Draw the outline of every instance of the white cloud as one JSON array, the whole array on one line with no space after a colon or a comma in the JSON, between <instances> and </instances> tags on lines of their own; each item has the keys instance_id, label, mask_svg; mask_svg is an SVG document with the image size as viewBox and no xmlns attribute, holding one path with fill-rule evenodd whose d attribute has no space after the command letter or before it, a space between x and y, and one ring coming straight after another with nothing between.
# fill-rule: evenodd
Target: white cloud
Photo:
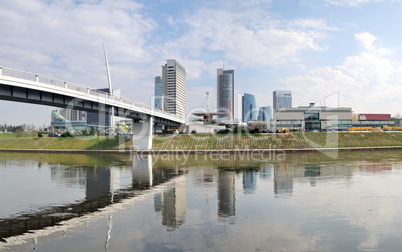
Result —
<instances>
[{"instance_id":1,"label":"white cloud","mask_svg":"<svg viewBox=\"0 0 402 252\"><path fill-rule=\"evenodd\" d=\"M375 46L372 44L375 42L376 38L375 36L367 32L362 33L356 34L355 35L356 40L363 44L366 50L370 50L375 49Z\"/></svg>"},{"instance_id":2,"label":"white cloud","mask_svg":"<svg viewBox=\"0 0 402 252\"><path fill-rule=\"evenodd\" d=\"M233 61L245 67L260 67L269 66L291 62L298 60L298 54L303 51L317 51L323 49L316 43L321 39L326 37L324 31L337 29L333 27L330 27L322 20L309 19L289 22L285 20L275 20L267 13L256 8L252 8L246 9L240 12L236 10L202 8L185 16L182 26L188 26L188 32L178 39L166 43L162 46L165 51L174 52L180 51L183 54L189 55L197 57L200 56L211 57L216 61L216 55L220 55L229 61Z\"/></svg>"},{"instance_id":3,"label":"white cloud","mask_svg":"<svg viewBox=\"0 0 402 252\"><path fill-rule=\"evenodd\" d=\"M339 6L347 6L356 7L361 5L364 4L371 2L380 2L385 0L326 0L326 2L332 5Z\"/></svg>"},{"instance_id":4,"label":"white cloud","mask_svg":"<svg viewBox=\"0 0 402 252\"><path fill-rule=\"evenodd\" d=\"M355 39L364 45L365 50L358 55L347 57L341 65L333 67L329 66L322 67L311 70L306 74L286 78L282 81L293 93L294 100L296 101L294 105L305 105L311 102L320 101L322 105L324 97L339 90L341 99L341 106L350 107L356 112L398 113L398 106L389 106L389 104L398 104L402 83L400 78L402 66L387 57L392 55L390 50L383 48L377 49L373 44L376 39L373 35L367 33L355 34ZM337 106L337 104L332 103L331 106ZM307 87L309 92L305 93Z\"/></svg>"}]
</instances>

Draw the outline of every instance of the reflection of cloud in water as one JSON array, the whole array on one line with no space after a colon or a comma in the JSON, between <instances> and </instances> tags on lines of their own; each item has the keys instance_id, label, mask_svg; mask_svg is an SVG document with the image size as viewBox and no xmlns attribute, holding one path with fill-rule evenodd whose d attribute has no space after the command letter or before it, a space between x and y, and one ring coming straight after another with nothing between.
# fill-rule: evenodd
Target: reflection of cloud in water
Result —
<instances>
[{"instance_id":1,"label":"reflection of cloud in water","mask_svg":"<svg viewBox=\"0 0 402 252\"><path fill-rule=\"evenodd\" d=\"M379 245L381 240L395 232L396 228L393 224L398 216L398 210L400 207L400 200L396 200L402 193L400 189L400 180L398 176L391 176L391 168L396 172L400 172L401 164L394 164L378 163L368 165L364 164L357 167L352 165L347 168L338 163L336 167L326 166L319 169L329 176L336 176L333 172L339 168L337 175L342 180L331 180L320 183L320 180L326 180L326 176L316 179L315 187L298 186L294 194L297 196L307 193L313 197L306 202L305 197L294 197L288 202L296 208L303 204L305 207L298 210L303 211L302 216L307 216L313 213L318 213L314 210L319 208L321 215L316 219L343 219L348 221L356 230L360 229L365 230L365 234L358 237L366 237L359 245L359 249L375 249ZM294 181L295 185L300 182L304 184L305 180L301 179L302 177L295 176ZM371 176L367 174L363 177L358 174L374 171L378 174ZM313 193L318 190L321 193ZM310 223L305 223L305 225L310 225ZM350 179L345 180L345 177Z\"/></svg>"}]
</instances>

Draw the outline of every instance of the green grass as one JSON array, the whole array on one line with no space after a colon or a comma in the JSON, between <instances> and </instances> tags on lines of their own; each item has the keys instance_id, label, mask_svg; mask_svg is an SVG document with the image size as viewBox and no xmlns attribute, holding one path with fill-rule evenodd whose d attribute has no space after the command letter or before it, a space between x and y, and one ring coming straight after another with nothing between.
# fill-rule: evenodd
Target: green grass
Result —
<instances>
[{"instance_id":1,"label":"green grass","mask_svg":"<svg viewBox=\"0 0 402 252\"><path fill-rule=\"evenodd\" d=\"M231 149L295 149L318 148L356 147L369 147L392 146L402 146L402 133L384 133L380 132L360 133L338 133L300 133L278 134L269 134L249 135L245 134L233 135L185 135L159 136L154 139L153 144L153 149L158 150L172 150L176 149L183 150L208 150Z\"/></svg>"},{"instance_id":2,"label":"green grass","mask_svg":"<svg viewBox=\"0 0 402 252\"><path fill-rule=\"evenodd\" d=\"M300 133L278 134L269 134L249 135L245 134L233 135L204 135L200 134L190 135L162 135L156 136L153 140L153 150L211 150L234 149L295 149L318 148L359 147L402 146L402 133L396 133L392 132L388 133L379 132L363 133ZM123 136L114 136L110 137L104 136L99 137L93 136L85 136L61 138L52 138L45 136L41 138L37 137L29 138L16 137L11 135L4 139L0 138L0 149L41 149L45 150L50 149L75 150L126 150L132 148L132 140Z\"/></svg>"},{"instance_id":3,"label":"green grass","mask_svg":"<svg viewBox=\"0 0 402 252\"><path fill-rule=\"evenodd\" d=\"M24 138L32 138L37 137L37 136L36 132L22 132L20 133L0 133L0 139L7 139Z\"/></svg>"},{"instance_id":4,"label":"green grass","mask_svg":"<svg viewBox=\"0 0 402 252\"><path fill-rule=\"evenodd\" d=\"M128 149L132 145L132 141L125 138L117 136L110 137L83 136L78 137L66 137L52 138L48 137L22 138L14 138L0 139L0 148L5 149L44 149L42 150L50 149L73 150L111 150Z\"/></svg>"}]
</instances>

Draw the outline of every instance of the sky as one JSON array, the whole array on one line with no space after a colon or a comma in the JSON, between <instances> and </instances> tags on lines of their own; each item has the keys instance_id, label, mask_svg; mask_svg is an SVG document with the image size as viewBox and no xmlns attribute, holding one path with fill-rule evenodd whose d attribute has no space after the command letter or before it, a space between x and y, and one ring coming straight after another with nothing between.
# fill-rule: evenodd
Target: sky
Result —
<instances>
[{"instance_id":1,"label":"sky","mask_svg":"<svg viewBox=\"0 0 402 252\"><path fill-rule=\"evenodd\" d=\"M216 108L216 69L225 65L225 69L235 69L236 103L243 93L255 94L257 107L272 106L272 94L274 90L291 90L294 107L307 105L312 102L331 107L351 107L354 113L384 113L395 115L402 112L402 50L401 1L397 0L218 0L189 1L175 0L0 0L0 66L34 73L95 88L104 88L108 86L103 50L104 44L107 51L113 88L120 88L123 97L150 105L154 89L154 77L162 74L161 66L165 64L167 59L176 59L186 68L188 113L206 105L205 91L211 93L211 108ZM52 107L0 101L0 124L33 124L40 126L49 124Z\"/></svg>"}]
</instances>

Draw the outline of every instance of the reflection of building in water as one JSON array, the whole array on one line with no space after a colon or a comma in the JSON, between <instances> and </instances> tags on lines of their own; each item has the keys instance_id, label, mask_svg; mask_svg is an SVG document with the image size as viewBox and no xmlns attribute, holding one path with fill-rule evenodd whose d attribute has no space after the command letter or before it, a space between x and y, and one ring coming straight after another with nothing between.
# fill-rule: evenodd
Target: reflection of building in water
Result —
<instances>
[{"instance_id":1,"label":"reflection of building in water","mask_svg":"<svg viewBox=\"0 0 402 252\"><path fill-rule=\"evenodd\" d=\"M281 163L274 167L274 191L275 195L292 195L293 191L293 179L295 175L294 173L295 171L293 167L288 167L288 164L282 163Z\"/></svg>"},{"instance_id":2,"label":"reflection of building in water","mask_svg":"<svg viewBox=\"0 0 402 252\"><path fill-rule=\"evenodd\" d=\"M93 199L109 194L111 186L111 176L110 169L106 168L89 168L88 170L87 168L86 187L86 199Z\"/></svg>"},{"instance_id":3,"label":"reflection of building in water","mask_svg":"<svg viewBox=\"0 0 402 252\"><path fill-rule=\"evenodd\" d=\"M176 229L185 222L186 198L186 187L173 187L175 188L170 188L161 193L156 194L154 197L154 211L160 213L162 217L162 225L166 226L169 231Z\"/></svg>"},{"instance_id":4,"label":"reflection of building in water","mask_svg":"<svg viewBox=\"0 0 402 252\"><path fill-rule=\"evenodd\" d=\"M168 227L174 229L178 228L181 224L183 224L185 220L186 200L186 188L175 187L177 188L170 189L163 192L162 217L163 217L162 222L163 225Z\"/></svg>"},{"instance_id":5,"label":"reflection of building in water","mask_svg":"<svg viewBox=\"0 0 402 252\"><path fill-rule=\"evenodd\" d=\"M353 170L352 166L343 166L338 163L336 164L328 164L324 166L319 165L315 165L311 163L303 167L303 164L294 164L290 165L286 163L279 163L274 168L274 191L276 195L285 194L293 194L293 185L294 179L309 178L309 180L299 180L303 182L309 181L312 186L316 184L319 179L328 179L341 178L347 179L353 176Z\"/></svg>"},{"instance_id":6,"label":"reflection of building in water","mask_svg":"<svg viewBox=\"0 0 402 252\"><path fill-rule=\"evenodd\" d=\"M257 185L257 172L252 170L247 170L243 171L243 187L244 193L249 194L254 193L256 189Z\"/></svg>"},{"instance_id":7,"label":"reflection of building in water","mask_svg":"<svg viewBox=\"0 0 402 252\"><path fill-rule=\"evenodd\" d=\"M392 166L391 164L381 163L373 163L371 164L361 164L359 168L360 171L362 171L374 173L388 171L392 170Z\"/></svg>"},{"instance_id":8,"label":"reflection of building in water","mask_svg":"<svg viewBox=\"0 0 402 252\"><path fill-rule=\"evenodd\" d=\"M170 169L153 167L152 160L152 156L147 156L143 157L137 156L133 156L132 181L132 189L142 190L147 189L151 187L165 182L172 178L184 173L181 169Z\"/></svg>"},{"instance_id":9,"label":"reflection of building in water","mask_svg":"<svg viewBox=\"0 0 402 252\"><path fill-rule=\"evenodd\" d=\"M235 172L229 171L220 171L218 177L218 190L217 194L218 198L218 216L222 218L226 218L228 217L235 216Z\"/></svg>"},{"instance_id":10,"label":"reflection of building in water","mask_svg":"<svg viewBox=\"0 0 402 252\"><path fill-rule=\"evenodd\" d=\"M141 190L149 188L153 185L153 172L154 172L152 168L152 157L150 156L146 157L148 158L143 158L138 156L134 156L133 158L132 173L132 177L133 181L132 184L132 188L135 189Z\"/></svg>"},{"instance_id":11,"label":"reflection of building in water","mask_svg":"<svg viewBox=\"0 0 402 252\"><path fill-rule=\"evenodd\" d=\"M273 172L274 168L273 164L271 163L264 163L260 169L259 176L262 179L266 180L270 180L272 177Z\"/></svg>"},{"instance_id":12,"label":"reflection of building in water","mask_svg":"<svg viewBox=\"0 0 402 252\"><path fill-rule=\"evenodd\" d=\"M135 163L132 169L126 169L124 165L118 166L111 166L109 162L103 167L97 167L96 163L90 166L80 167L72 165L65 166L61 164L50 165L51 179L60 183L77 188L77 184L82 189L86 189L86 195L85 199L75 201L70 203L66 202L34 211L27 213L17 213L9 218L0 219L0 242L9 237L16 236L26 233L29 230L38 230L56 225L63 221L88 214L126 199L134 198L143 193L137 189L139 184L141 188L144 180L147 185L156 186L184 173L179 169L159 168L153 169L152 164L152 160L148 158L137 167ZM163 221L172 226L178 226L184 222L184 218L186 202L185 196L186 192L186 188L175 188L172 192L167 192L162 202L166 204L165 209L174 209L173 218L170 210ZM39 164L43 167L49 163L43 162ZM109 229L111 226L111 219L109 219ZM132 176L133 174L140 175L136 177ZM108 231L108 238L110 233L110 229ZM61 215L52 213L62 213Z\"/></svg>"},{"instance_id":13,"label":"reflection of building in water","mask_svg":"<svg viewBox=\"0 0 402 252\"><path fill-rule=\"evenodd\" d=\"M58 164L59 165L50 165L51 179L52 181L56 181L63 184L67 186L77 187L77 185L84 187L85 187L86 181L86 174L85 169L81 167L73 168L64 167ZM40 163L40 165L44 166L44 163Z\"/></svg>"}]
</instances>

